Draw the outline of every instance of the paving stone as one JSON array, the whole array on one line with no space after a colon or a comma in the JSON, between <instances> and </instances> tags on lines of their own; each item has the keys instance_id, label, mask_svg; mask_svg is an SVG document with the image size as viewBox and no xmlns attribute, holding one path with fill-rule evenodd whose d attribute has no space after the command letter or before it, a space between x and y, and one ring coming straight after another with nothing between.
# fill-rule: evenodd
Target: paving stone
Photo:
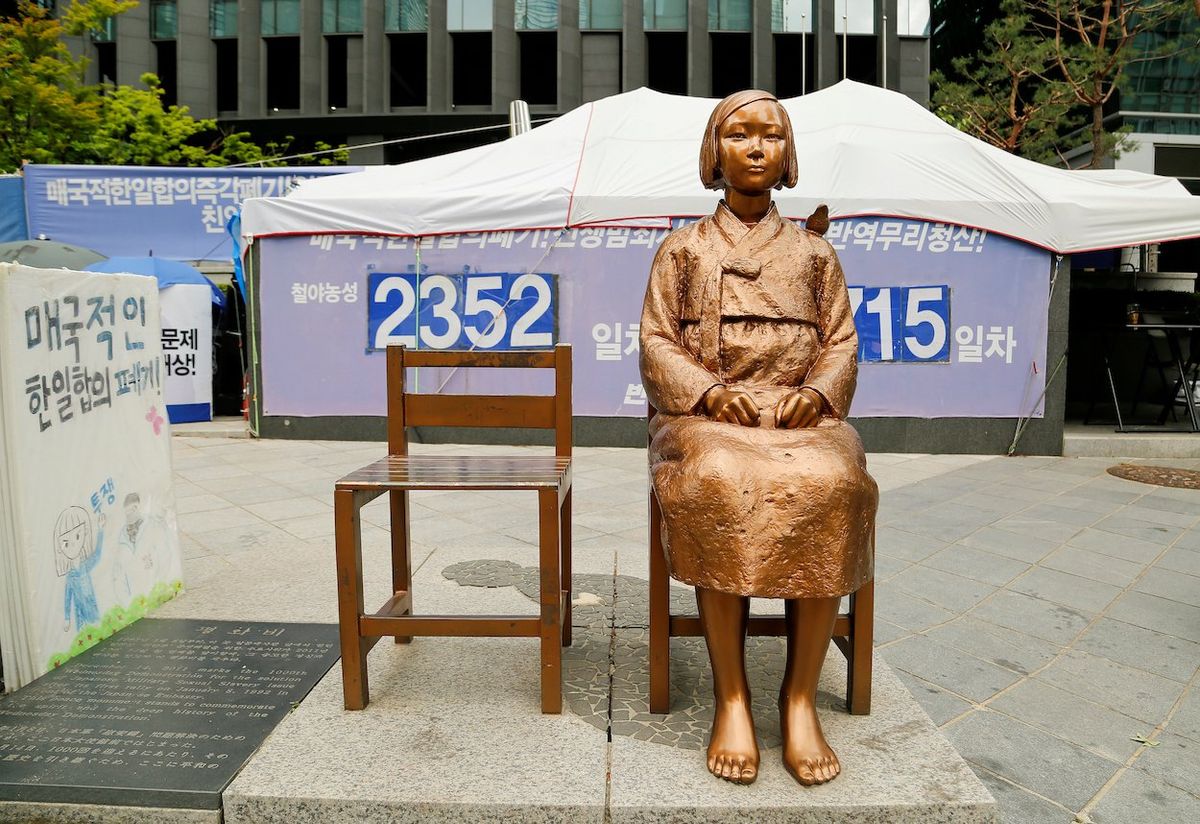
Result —
<instances>
[{"instance_id":1,"label":"paving stone","mask_svg":"<svg viewBox=\"0 0 1200 824\"><path fill-rule=\"evenodd\" d=\"M889 522L892 527L918 535L934 538L947 543L961 539L995 520L994 513L970 507L954 505L952 509L948 505L933 508L920 512L912 512Z\"/></svg>"},{"instance_id":2,"label":"paving stone","mask_svg":"<svg viewBox=\"0 0 1200 824\"><path fill-rule=\"evenodd\" d=\"M1166 730L1173 734L1185 736L1200 743L1200 688L1193 686L1179 703L1175 713L1167 723Z\"/></svg>"},{"instance_id":3,"label":"paving stone","mask_svg":"<svg viewBox=\"0 0 1200 824\"><path fill-rule=\"evenodd\" d=\"M1102 787L1118 767L1116 763L1003 714L986 710L980 710L942 729L964 758L1068 808L1078 810Z\"/></svg>"},{"instance_id":4,"label":"paving stone","mask_svg":"<svg viewBox=\"0 0 1200 824\"><path fill-rule=\"evenodd\" d=\"M878 586L876 590L875 615L909 630L919 631L953 619L954 613L907 594L897 588L889 586Z\"/></svg>"},{"instance_id":5,"label":"paving stone","mask_svg":"<svg viewBox=\"0 0 1200 824\"><path fill-rule=\"evenodd\" d=\"M1166 730L1154 737L1160 744L1156 747L1146 747L1133 766L1195 796L1200 800L1200 742L1178 735Z\"/></svg>"},{"instance_id":6,"label":"paving stone","mask_svg":"<svg viewBox=\"0 0 1200 824\"><path fill-rule=\"evenodd\" d=\"M1194 528L1183 532L1175 544L1175 547L1196 550L1200 550L1200 528Z\"/></svg>"},{"instance_id":7,"label":"paving stone","mask_svg":"<svg viewBox=\"0 0 1200 824\"><path fill-rule=\"evenodd\" d=\"M896 674L929 716L939 726L971 709L974 705L969 701L938 686L904 671L897 669Z\"/></svg>"},{"instance_id":8,"label":"paving stone","mask_svg":"<svg viewBox=\"0 0 1200 824\"><path fill-rule=\"evenodd\" d=\"M1157 567L1185 573L1195 576L1200 576L1200 552L1176 546L1168 551L1157 563Z\"/></svg>"},{"instance_id":9,"label":"paving stone","mask_svg":"<svg viewBox=\"0 0 1200 824\"><path fill-rule=\"evenodd\" d=\"M1018 514L994 522L996 527L1018 534L1052 541L1057 544L1067 541L1079 531L1081 527L1040 518L1033 518Z\"/></svg>"},{"instance_id":10,"label":"paving stone","mask_svg":"<svg viewBox=\"0 0 1200 824\"><path fill-rule=\"evenodd\" d=\"M1176 509L1167 509L1156 506L1146 506L1145 497L1119 511L1121 516L1157 525L1178 527L1186 529L1196 524L1200 508L1200 502L1190 506L1183 502L1167 499Z\"/></svg>"},{"instance_id":11,"label":"paving stone","mask_svg":"<svg viewBox=\"0 0 1200 824\"><path fill-rule=\"evenodd\" d=\"M919 561L946 547L946 542L925 536L920 536L886 526L876 528L876 552L911 562Z\"/></svg>"},{"instance_id":12,"label":"paving stone","mask_svg":"<svg viewBox=\"0 0 1200 824\"><path fill-rule=\"evenodd\" d=\"M882 652L890 664L897 669L907 672L976 702L982 702L1020 679L1018 674L975 657L965 652L922 635L915 635L888 646Z\"/></svg>"},{"instance_id":13,"label":"paving stone","mask_svg":"<svg viewBox=\"0 0 1200 824\"><path fill-rule=\"evenodd\" d=\"M1067 492L1050 498L1050 502L1054 506L1097 513L1097 517L1111 514L1121 505L1099 499L1078 495L1073 492Z\"/></svg>"},{"instance_id":14,"label":"paving stone","mask_svg":"<svg viewBox=\"0 0 1200 824\"><path fill-rule=\"evenodd\" d=\"M1098 514L1077 508L1057 506L1047 503L1033 506L1025 510L1022 514L1025 518L1042 519L1056 523L1084 527L1089 526L1100 519Z\"/></svg>"},{"instance_id":15,"label":"paving stone","mask_svg":"<svg viewBox=\"0 0 1200 824\"><path fill-rule=\"evenodd\" d=\"M1127 592L1111 608L1109 613L1111 617L1150 629L1200 642L1200 608L1140 592Z\"/></svg>"},{"instance_id":16,"label":"paving stone","mask_svg":"<svg viewBox=\"0 0 1200 824\"><path fill-rule=\"evenodd\" d=\"M1146 593L1196 607L1200 607L1200 577L1172 570L1154 568L1148 571L1134 587L1135 591Z\"/></svg>"},{"instance_id":17,"label":"paving stone","mask_svg":"<svg viewBox=\"0 0 1200 824\"><path fill-rule=\"evenodd\" d=\"M1046 567L1123 588L1133 581L1144 569L1143 565L1084 549L1068 544L1054 551L1039 562L1040 566Z\"/></svg>"},{"instance_id":18,"label":"paving stone","mask_svg":"<svg viewBox=\"0 0 1200 824\"><path fill-rule=\"evenodd\" d=\"M1150 733L1144 722L1091 702L1041 681L1035 677L1017 685L991 702L989 708L1007 714L1117 762L1123 762L1141 746L1131 740L1131 736Z\"/></svg>"},{"instance_id":19,"label":"paving stone","mask_svg":"<svg viewBox=\"0 0 1200 824\"><path fill-rule=\"evenodd\" d=\"M1169 544L1181 535L1182 529L1178 527L1153 524L1118 514L1097 522L1094 526L1098 529L1162 545Z\"/></svg>"},{"instance_id":20,"label":"paving stone","mask_svg":"<svg viewBox=\"0 0 1200 824\"><path fill-rule=\"evenodd\" d=\"M1094 480L1075 487L1069 493L1075 496L1086 497L1119 505L1125 505L1140 497L1144 494L1141 487L1133 482L1125 482L1116 489L1108 481L1109 476L1105 476L1103 480Z\"/></svg>"},{"instance_id":21,"label":"paving stone","mask_svg":"<svg viewBox=\"0 0 1200 824\"><path fill-rule=\"evenodd\" d=\"M875 645L878 646L889 643L912 634L911 631L882 619L876 615L875 618L873 632Z\"/></svg>"},{"instance_id":22,"label":"paving stone","mask_svg":"<svg viewBox=\"0 0 1200 824\"><path fill-rule=\"evenodd\" d=\"M1009 585L1008 589L1086 612L1100 613L1122 590L1118 587L1059 571L1038 566Z\"/></svg>"},{"instance_id":23,"label":"paving stone","mask_svg":"<svg viewBox=\"0 0 1200 824\"><path fill-rule=\"evenodd\" d=\"M955 612L967 611L996 590L993 586L951 573L921 565L915 565L897 575L889 581L889 586L894 586L925 600Z\"/></svg>"},{"instance_id":24,"label":"paving stone","mask_svg":"<svg viewBox=\"0 0 1200 824\"><path fill-rule=\"evenodd\" d=\"M1154 560L1162 551L1163 547L1159 544L1141 540L1135 537L1125 536L1098 529L1085 529L1076 535L1069 541L1071 545L1128 561L1144 565Z\"/></svg>"},{"instance_id":25,"label":"paving stone","mask_svg":"<svg viewBox=\"0 0 1200 824\"><path fill-rule=\"evenodd\" d=\"M1047 602L1019 593L1002 590L968 613L973 617L1046 640L1059 645L1064 645L1072 641L1087 625L1093 616L1068 607Z\"/></svg>"},{"instance_id":26,"label":"paving stone","mask_svg":"<svg viewBox=\"0 0 1200 824\"><path fill-rule=\"evenodd\" d=\"M1051 802L1007 781L984 769L975 767L976 774L996 799L1004 824L1073 824L1076 815L1060 805Z\"/></svg>"},{"instance_id":27,"label":"paving stone","mask_svg":"<svg viewBox=\"0 0 1200 824\"><path fill-rule=\"evenodd\" d=\"M875 580L878 582L885 581L897 574L909 568L910 562L888 555L877 553L875 557Z\"/></svg>"},{"instance_id":28,"label":"paving stone","mask_svg":"<svg viewBox=\"0 0 1200 824\"><path fill-rule=\"evenodd\" d=\"M1039 673L1037 677L1048 683L1098 704L1155 726L1163 720L1184 688L1183 684L1084 652L1069 651Z\"/></svg>"},{"instance_id":29,"label":"paving stone","mask_svg":"<svg viewBox=\"0 0 1200 824\"><path fill-rule=\"evenodd\" d=\"M1193 824L1200 816L1200 801L1195 797L1137 769L1132 769L1125 772L1092 809L1090 815L1095 824L1131 824L1143 822L1150 824Z\"/></svg>"},{"instance_id":30,"label":"paving stone","mask_svg":"<svg viewBox=\"0 0 1200 824\"><path fill-rule=\"evenodd\" d=\"M1200 644L1103 616L1078 641L1075 648L1098 655L1134 668L1143 670L1186 683L1194 674L1200 662Z\"/></svg>"},{"instance_id":31,"label":"paving stone","mask_svg":"<svg viewBox=\"0 0 1200 824\"><path fill-rule=\"evenodd\" d=\"M1046 540L1038 537L1018 533L992 526L987 526L960 540L961 544L1025 562L1034 563L1057 547L1062 542Z\"/></svg>"},{"instance_id":32,"label":"paving stone","mask_svg":"<svg viewBox=\"0 0 1200 824\"><path fill-rule=\"evenodd\" d=\"M1050 662L1062 649L1058 645L1003 627L967 616L962 616L950 622L927 631L927 637L956 647L984 660L1022 675L1026 675Z\"/></svg>"},{"instance_id":33,"label":"paving stone","mask_svg":"<svg viewBox=\"0 0 1200 824\"><path fill-rule=\"evenodd\" d=\"M998 587L1004 585L1029 568L1027 563L956 543L924 560L921 564Z\"/></svg>"}]
</instances>

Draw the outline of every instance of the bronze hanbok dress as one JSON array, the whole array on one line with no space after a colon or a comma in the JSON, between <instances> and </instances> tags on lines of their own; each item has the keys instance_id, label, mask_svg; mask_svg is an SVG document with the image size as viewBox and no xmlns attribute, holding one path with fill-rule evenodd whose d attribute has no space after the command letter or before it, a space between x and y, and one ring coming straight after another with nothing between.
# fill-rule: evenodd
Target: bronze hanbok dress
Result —
<instances>
[{"instance_id":1,"label":"bronze hanbok dress","mask_svg":"<svg viewBox=\"0 0 1200 824\"><path fill-rule=\"evenodd\" d=\"M653 485L663 512L663 539L672 576L687 584L739 595L786 598L841 596L855 591L872 577L877 486L867 472L863 448L855 430L844 421L857 383L857 338L844 277L834 249L821 237L780 218L774 206L758 224L748 228L721 202L714 214L667 236L653 262L641 320L641 371L648 400L659 411L651 424L650 465ZM715 421L702 414L701 397L717 383L751 394L762 415L757 428ZM774 408L782 397L803 385L816 390L826 401L819 424L812 428L775 429Z\"/></svg>"}]
</instances>

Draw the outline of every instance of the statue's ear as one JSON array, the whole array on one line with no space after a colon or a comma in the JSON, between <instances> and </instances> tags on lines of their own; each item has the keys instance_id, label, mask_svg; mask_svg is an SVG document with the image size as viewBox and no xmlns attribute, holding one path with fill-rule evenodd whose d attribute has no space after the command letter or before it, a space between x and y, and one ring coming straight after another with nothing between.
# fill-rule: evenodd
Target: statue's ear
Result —
<instances>
[{"instance_id":1,"label":"statue's ear","mask_svg":"<svg viewBox=\"0 0 1200 824\"><path fill-rule=\"evenodd\" d=\"M827 204L820 204L805 221L805 228L810 231L822 237L829 229L830 223Z\"/></svg>"}]
</instances>

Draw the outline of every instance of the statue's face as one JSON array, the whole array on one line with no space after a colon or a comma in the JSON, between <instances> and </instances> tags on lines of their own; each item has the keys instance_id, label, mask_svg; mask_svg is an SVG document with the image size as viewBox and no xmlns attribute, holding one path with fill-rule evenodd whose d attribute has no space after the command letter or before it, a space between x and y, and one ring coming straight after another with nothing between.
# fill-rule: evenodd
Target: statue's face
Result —
<instances>
[{"instance_id":1,"label":"statue's face","mask_svg":"<svg viewBox=\"0 0 1200 824\"><path fill-rule=\"evenodd\" d=\"M749 193L763 192L774 188L782 179L787 146L779 104L770 100L761 100L749 104L737 110L722 123L719 129L719 162L722 176L727 185L738 191Z\"/></svg>"}]
</instances>

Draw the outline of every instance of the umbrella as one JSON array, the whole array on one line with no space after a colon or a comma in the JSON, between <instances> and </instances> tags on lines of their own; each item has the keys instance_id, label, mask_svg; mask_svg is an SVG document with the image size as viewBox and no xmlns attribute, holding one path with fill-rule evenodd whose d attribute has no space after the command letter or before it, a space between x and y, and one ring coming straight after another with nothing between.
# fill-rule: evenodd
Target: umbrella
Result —
<instances>
[{"instance_id":1,"label":"umbrella","mask_svg":"<svg viewBox=\"0 0 1200 824\"><path fill-rule=\"evenodd\" d=\"M89 249L48 240L25 240L0 243L0 262L12 262L40 268L65 268L75 270L81 270L90 265L105 260L106 256Z\"/></svg>"},{"instance_id":2,"label":"umbrella","mask_svg":"<svg viewBox=\"0 0 1200 824\"><path fill-rule=\"evenodd\" d=\"M212 302L223 307L225 300L224 293L208 278L194 267L183 262L157 257L148 256L144 257L115 257L86 266L86 270L94 272L135 274L155 277L158 281L160 290L178 284L207 284L212 290Z\"/></svg>"}]
</instances>

